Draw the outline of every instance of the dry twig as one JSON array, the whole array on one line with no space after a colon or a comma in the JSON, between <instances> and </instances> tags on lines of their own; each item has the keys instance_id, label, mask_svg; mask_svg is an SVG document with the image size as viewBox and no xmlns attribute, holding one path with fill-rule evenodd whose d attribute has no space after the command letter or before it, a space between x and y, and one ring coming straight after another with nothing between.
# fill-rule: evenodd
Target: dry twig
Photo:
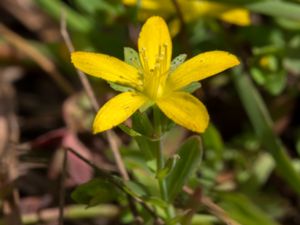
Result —
<instances>
[{"instance_id":1,"label":"dry twig","mask_svg":"<svg viewBox=\"0 0 300 225\"><path fill-rule=\"evenodd\" d=\"M127 181L130 179L120 153L118 143L119 143L118 139L116 135L113 131L110 130L106 132L108 141L114 157L116 164L121 175L124 180ZM92 88L85 74L78 70L77 69L77 73L85 91L87 94L93 106L95 112L97 112L100 107ZM75 49L73 45L66 26L65 14L63 13L62 12L61 21L61 33L64 40L68 48L70 53L72 53ZM144 224L141 220L141 218L138 214L134 201L132 197L128 195L127 197L128 197L129 206L132 212L135 217L135 223L138 224ZM143 206L146 208L149 206L145 205Z\"/></svg>"},{"instance_id":2,"label":"dry twig","mask_svg":"<svg viewBox=\"0 0 300 225\"><path fill-rule=\"evenodd\" d=\"M97 216L101 216L101 218L112 219L118 216L120 212L119 208L114 205L110 204L105 204L97 206L91 207L87 209L86 206L80 205L71 205L64 207L64 217L68 219L81 219L94 218ZM31 213L22 215L23 224L52 224L56 221L59 216L59 208L46 208L48 209L43 209L38 212ZM7 224L0 220L0 225L7 225Z\"/></svg>"},{"instance_id":3,"label":"dry twig","mask_svg":"<svg viewBox=\"0 0 300 225\"><path fill-rule=\"evenodd\" d=\"M209 211L218 218L226 224L229 225L241 225L241 224L232 219L226 212L226 211L219 206L210 199L209 197L205 196L201 195L203 196L198 197L198 201L208 208ZM186 193L190 195L194 195L194 190L186 186L183 189Z\"/></svg>"},{"instance_id":4,"label":"dry twig","mask_svg":"<svg viewBox=\"0 0 300 225\"><path fill-rule=\"evenodd\" d=\"M86 163L94 169L101 175L107 178L111 177L110 176L110 174L104 170L98 167L83 156L77 152L70 148L66 149L69 151L79 158L84 162ZM141 200L142 199L135 198L136 202L139 202L149 213L150 214L156 219L157 223L158 224L162 224L162 221L158 216L153 209L149 207L146 203ZM119 189L124 191L122 185L121 187L119 183L114 183L114 182L112 179L111 182L115 184Z\"/></svg>"},{"instance_id":5,"label":"dry twig","mask_svg":"<svg viewBox=\"0 0 300 225\"><path fill-rule=\"evenodd\" d=\"M10 82L1 74L0 77L0 198L2 202L2 206L4 218L5 225L22 225L19 204L19 196L18 191L14 183L19 174L18 167L18 162L16 150L16 144L19 140L19 128L16 116L14 112L14 90Z\"/></svg>"},{"instance_id":6,"label":"dry twig","mask_svg":"<svg viewBox=\"0 0 300 225\"><path fill-rule=\"evenodd\" d=\"M129 177L119 151L118 147L118 143L117 136L112 132L114 131L107 131L107 137L115 159L119 171L124 180L129 180ZM93 106L95 113L99 110L100 106L98 102L91 86L85 74L78 70L77 71L78 75L81 82L85 91L87 94ZM68 32L67 30L65 16L66 15L62 14L61 21L61 33L64 40L68 48L70 53L74 51L75 50Z\"/></svg>"}]
</instances>

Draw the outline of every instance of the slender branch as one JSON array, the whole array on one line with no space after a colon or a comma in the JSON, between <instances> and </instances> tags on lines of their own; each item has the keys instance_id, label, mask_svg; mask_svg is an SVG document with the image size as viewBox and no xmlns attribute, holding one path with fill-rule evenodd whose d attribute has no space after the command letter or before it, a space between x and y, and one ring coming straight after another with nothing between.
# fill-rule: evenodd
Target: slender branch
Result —
<instances>
[{"instance_id":1,"label":"slender branch","mask_svg":"<svg viewBox=\"0 0 300 225\"><path fill-rule=\"evenodd\" d=\"M84 73L78 70L77 69L77 73L85 91L87 94L90 100L95 111L97 111L99 108L99 104L97 101L96 97L88 80ZM70 53L74 52L75 50L69 35L68 31L67 31L65 15L66 14L62 13L61 24L60 28L61 34L68 49Z\"/></svg>"},{"instance_id":2,"label":"slender branch","mask_svg":"<svg viewBox=\"0 0 300 225\"><path fill-rule=\"evenodd\" d=\"M0 213L2 216L5 224L10 225L22 225L21 218L20 203L20 199L19 192L16 185L15 180L20 176L19 169L19 162L17 150L15 145L19 142L20 134L20 130L15 110L14 104L16 100L15 97L15 91L10 81L6 78L4 72L0 76L0 200L1 204L0 209Z\"/></svg>"},{"instance_id":3,"label":"slender branch","mask_svg":"<svg viewBox=\"0 0 300 225\"><path fill-rule=\"evenodd\" d=\"M231 218L230 217L225 210L211 200L209 197L201 195L199 199L200 202L209 209L209 211L226 224L229 225L241 225L241 224ZM184 186L183 189L187 194L192 195L194 194L194 190L186 186Z\"/></svg>"},{"instance_id":4,"label":"slender branch","mask_svg":"<svg viewBox=\"0 0 300 225\"><path fill-rule=\"evenodd\" d=\"M121 191L125 191L124 190L121 184L117 182L114 181L114 179L110 179L111 177L111 175L109 173L102 169L98 167L83 156L77 152L70 148L67 148L67 150L71 152L84 162L88 164L90 166L97 171L98 174L105 177L118 187ZM161 221L157 214L155 213L153 209L140 199L138 199L133 197L136 201L140 203L152 216L154 218L160 223Z\"/></svg>"},{"instance_id":5,"label":"slender branch","mask_svg":"<svg viewBox=\"0 0 300 225\"><path fill-rule=\"evenodd\" d=\"M70 151L72 153L84 162L93 168L99 176L107 178L107 179L115 185L121 190L123 190L123 188L121 184L114 179L113 178L111 174L104 170L98 167L83 156L77 152L70 148L67 148L67 151Z\"/></svg>"},{"instance_id":6,"label":"slender branch","mask_svg":"<svg viewBox=\"0 0 300 225\"><path fill-rule=\"evenodd\" d=\"M106 132L108 141L111 148L119 171L124 180L129 180L129 177L119 151L118 146L117 136L115 135L113 131L108 131ZM85 74L78 70L77 69L77 73L85 91L87 94L92 104L94 111L96 112L99 110L100 106L98 102L91 86ZM61 20L61 33L64 40L68 48L70 53L72 53L75 49L68 32L67 30L66 23L65 15L66 14L62 13Z\"/></svg>"},{"instance_id":7,"label":"slender branch","mask_svg":"<svg viewBox=\"0 0 300 225\"><path fill-rule=\"evenodd\" d=\"M95 218L101 216L101 218L110 219L116 218L120 214L120 210L117 206L110 204L105 204L101 205L88 208L83 205L71 205L64 207L64 219L80 219ZM54 223L57 219L59 215L59 208L46 208L48 209L43 209L38 212L31 213L22 215L22 223L26 225L33 224L50 224ZM0 219L0 225L8 225L4 221Z\"/></svg>"},{"instance_id":8,"label":"slender branch","mask_svg":"<svg viewBox=\"0 0 300 225\"><path fill-rule=\"evenodd\" d=\"M129 181L130 179L120 153L118 143L118 138L116 134L112 131L110 130L106 132L106 133L110 148L111 148L113 155L119 171L122 177L125 181ZM78 70L77 71L78 75L83 86L93 106L95 112L97 112L100 107L92 88L85 74ZM69 34L67 30L67 28L65 16L64 12L62 12L61 21L61 33L64 40L68 48L70 53L72 53L75 49L73 45ZM132 197L128 195L129 206L132 212L136 219L135 222L138 224L142 224L140 220L140 216L139 215ZM142 203L141 203L144 207L146 209L150 212L152 211L146 204Z\"/></svg>"}]
</instances>

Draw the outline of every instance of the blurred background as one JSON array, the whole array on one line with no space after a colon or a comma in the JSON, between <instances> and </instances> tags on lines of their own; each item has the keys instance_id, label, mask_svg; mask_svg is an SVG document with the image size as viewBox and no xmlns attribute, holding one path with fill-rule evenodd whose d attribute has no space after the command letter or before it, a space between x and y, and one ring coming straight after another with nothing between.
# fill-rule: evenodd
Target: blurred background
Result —
<instances>
[{"instance_id":1,"label":"blurred background","mask_svg":"<svg viewBox=\"0 0 300 225\"><path fill-rule=\"evenodd\" d=\"M75 50L99 52L123 59L123 47L131 47L136 49L139 30L145 19L152 15L160 15L167 21L173 40L173 57L186 52L188 58L209 50L224 50L235 54L242 62L239 67L203 81L200 88L194 93L207 107L211 117L211 124L203 135L204 151L202 162L197 168L197 173L189 182L190 186L200 185L202 191L227 212L239 225L296 225L300 224L300 67L300 0L218 0L214 1L182 0L140 0L0 0L0 205L2 209L0 216L0 225L39 224L57 224L61 199L64 199L66 224L131 224L132 220L125 203L119 203L112 193L97 202L102 204L88 209L77 204L87 200L72 199L70 195L74 188L94 177L93 169L73 154L68 153L67 175L63 169L64 153L66 148L72 148L103 169L116 173L116 167L105 136L94 136L91 132L91 125L94 115L92 106L84 91L77 73L70 61L70 51L66 45L72 43ZM135 170L139 170L140 153L131 137L116 127L117 140L128 170L137 180L142 179ZM165 139L166 154L171 156L181 141L193 134L182 128L176 126ZM197 210L199 215L193 224L226 224L210 206L200 204ZM116 94L104 80L88 77L98 100L101 105ZM184 195L176 203L180 207L187 201ZM69 35L71 43L63 39L62 32Z\"/></svg>"}]
</instances>

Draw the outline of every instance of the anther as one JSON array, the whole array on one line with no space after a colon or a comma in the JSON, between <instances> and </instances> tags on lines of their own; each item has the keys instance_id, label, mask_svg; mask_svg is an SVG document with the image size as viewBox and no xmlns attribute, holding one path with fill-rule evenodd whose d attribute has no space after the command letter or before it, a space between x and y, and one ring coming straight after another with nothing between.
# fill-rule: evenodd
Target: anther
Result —
<instances>
[{"instance_id":1,"label":"anther","mask_svg":"<svg viewBox=\"0 0 300 225\"><path fill-rule=\"evenodd\" d=\"M141 58L143 62L144 66L144 69L147 71L149 71L148 58L147 60L146 53L146 49L145 48L141 48L140 52Z\"/></svg>"}]
</instances>

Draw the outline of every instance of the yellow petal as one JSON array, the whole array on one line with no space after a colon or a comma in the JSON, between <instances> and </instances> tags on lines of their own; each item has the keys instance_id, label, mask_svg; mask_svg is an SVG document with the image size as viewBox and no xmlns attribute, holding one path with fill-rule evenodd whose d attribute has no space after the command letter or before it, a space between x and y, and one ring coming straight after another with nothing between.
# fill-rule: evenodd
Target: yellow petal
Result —
<instances>
[{"instance_id":1,"label":"yellow petal","mask_svg":"<svg viewBox=\"0 0 300 225\"><path fill-rule=\"evenodd\" d=\"M76 68L90 75L101 78L105 80L136 88L136 87L142 85L141 81L139 77L138 70L134 67L116 58L103 54L94 53L86 52L75 52L71 54L71 58L72 62Z\"/></svg>"},{"instance_id":2,"label":"yellow petal","mask_svg":"<svg viewBox=\"0 0 300 225\"><path fill-rule=\"evenodd\" d=\"M222 13L221 13L219 17L224 21L230 23L241 26L247 26L251 24L250 14L248 10L240 8L236 8L229 10Z\"/></svg>"},{"instance_id":3,"label":"yellow petal","mask_svg":"<svg viewBox=\"0 0 300 225\"><path fill-rule=\"evenodd\" d=\"M251 21L250 20L250 14L248 10L242 8L238 8L232 5L228 4L224 4L216 2L205 1L191 0L188 1L184 0L179 0L178 2L183 12L184 20L187 22L197 19L200 17L215 17L220 19L226 22L241 26L245 26L250 25Z\"/></svg>"},{"instance_id":4,"label":"yellow petal","mask_svg":"<svg viewBox=\"0 0 300 225\"><path fill-rule=\"evenodd\" d=\"M133 92L125 92L118 95L113 98L109 101L100 109L95 118L93 124L93 133L98 133L112 128L120 124L130 117L131 115L147 101L147 98L137 93Z\"/></svg>"},{"instance_id":5,"label":"yellow petal","mask_svg":"<svg viewBox=\"0 0 300 225\"><path fill-rule=\"evenodd\" d=\"M141 3L138 7L138 20L140 21L144 21L148 19L150 17L154 15L159 15L165 18L168 18L171 14L175 12L173 4L171 0L165 0L161 1L155 0L122 0L123 4L127 5L128 6L137 6L139 1Z\"/></svg>"},{"instance_id":6,"label":"yellow petal","mask_svg":"<svg viewBox=\"0 0 300 225\"><path fill-rule=\"evenodd\" d=\"M166 49L165 56L165 70L168 70L170 65L172 52L172 44L171 39L168 28L165 22L162 18L157 16L153 16L148 19L143 26L141 30L138 42L138 46L140 54L140 58L143 66L147 72L151 69L154 69L155 64L159 56L160 50L164 52Z\"/></svg>"},{"instance_id":7,"label":"yellow petal","mask_svg":"<svg viewBox=\"0 0 300 225\"><path fill-rule=\"evenodd\" d=\"M139 1L140 1L140 8L143 10L149 10L154 11L152 10L161 11L169 11L173 9L173 6L171 1L170 0L156 1L158 0L122 0L123 4L130 6L134 6L138 4Z\"/></svg>"},{"instance_id":8,"label":"yellow petal","mask_svg":"<svg viewBox=\"0 0 300 225\"><path fill-rule=\"evenodd\" d=\"M122 0L122 3L126 5L133 6L137 4L138 0Z\"/></svg>"},{"instance_id":9,"label":"yellow petal","mask_svg":"<svg viewBox=\"0 0 300 225\"><path fill-rule=\"evenodd\" d=\"M173 90L177 90L184 87L192 82L198 81L221 72L227 69L237 65L240 63L237 57L227 52L221 51L210 51L198 55L185 62L178 67L169 77L168 82L169 87L173 89Z\"/></svg>"},{"instance_id":10,"label":"yellow petal","mask_svg":"<svg viewBox=\"0 0 300 225\"><path fill-rule=\"evenodd\" d=\"M181 27L181 23L179 19L177 18L174 19L169 22L169 26L170 30L169 28L170 34L173 38L174 37L179 34Z\"/></svg>"},{"instance_id":11,"label":"yellow petal","mask_svg":"<svg viewBox=\"0 0 300 225\"><path fill-rule=\"evenodd\" d=\"M174 92L167 97L163 99L158 99L157 104L164 114L176 123L188 129L199 133L204 132L208 125L209 121L209 116L205 106L195 97L185 92Z\"/></svg>"}]
</instances>

